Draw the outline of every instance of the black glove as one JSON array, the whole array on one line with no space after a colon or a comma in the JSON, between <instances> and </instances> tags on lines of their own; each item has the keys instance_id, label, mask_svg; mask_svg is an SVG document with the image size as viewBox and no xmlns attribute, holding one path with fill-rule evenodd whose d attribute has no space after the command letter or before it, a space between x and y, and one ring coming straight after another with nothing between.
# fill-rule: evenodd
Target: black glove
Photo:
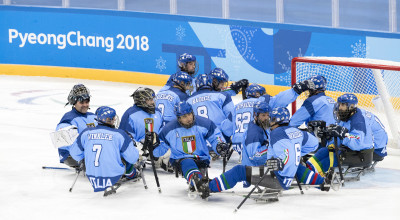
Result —
<instances>
[{"instance_id":1,"label":"black glove","mask_svg":"<svg viewBox=\"0 0 400 220\"><path fill-rule=\"evenodd\" d=\"M311 121L307 124L307 128L308 132L309 132L315 135L320 138L326 138L328 141L330 138L326 131L326 122L322 120L314 120L316 121Z\"/></svg>"},{"instance_id":2,"label":"black glove","mask_svg":"<svg viewBox=\"0 0 400 220\"><path fill-rule=\"evenodd\" d=\"M283 161L279 158L272 158L268 160L267 159L266 164L267 166L270 171L279 171L283 170L284 166L284 165Z\"/></svg>"},{"instance_id":3,"label":"black glove","mask_svg":"<svg viewBox=\"0 0 400 220\"><path fill-rule=\"evenodd\" d=\"M237 95L243 87L247 87L249 84L248 80L246 79L242 79L238 81L231 84L230 87L233 90L233 92L234 90Z\"/></svg>"},{"instance_id":4,"label":"black glove","mask_svg":"<svg viewBox=\"0 0 400 220\"><path fill-rule=\"evenodd\" d=\"M150 148L151 151L157 147L160 143L159 137L158 137L157 133L153 132L150 132L146 131L144 145L145 149L146 147Z\"/></svg>"},{"instance_id":5,"label":"black glove","mask_svg":"<svg viewBox=\"0 0 400 220\"><path fill-rule=\"evenodd\" d=\"M220 143L218 143L216 147L217 153L221 155L222 157L226 157L228 155L229 151L229 144L222 142Z\"/></svg>"},{"instance_id":6,"label":"black glove","mask_svg":"<svg viewBox=\"0 0 400 220\"><path fill-rule=\"evenodd\" d=\"M335 137L339 137L337 138L343 139L345 138L347 133L348 133L348 129L344 127L337 125L332 124L326 129L328 129L327 132L330 136Z\"/></svg>"},{"instance_id":7,"label":"black glove","mask_svg":"<svg viewBox=\"0 0 400 220\"><path fill-rule=\"evenodd\" d=\"M310 80L306 80L304 81L295 83L292 88L293 88L293 89L296 93L300 95L303 92L307 90L311 89L311 85Z\"/></svg>"}]
</instances>

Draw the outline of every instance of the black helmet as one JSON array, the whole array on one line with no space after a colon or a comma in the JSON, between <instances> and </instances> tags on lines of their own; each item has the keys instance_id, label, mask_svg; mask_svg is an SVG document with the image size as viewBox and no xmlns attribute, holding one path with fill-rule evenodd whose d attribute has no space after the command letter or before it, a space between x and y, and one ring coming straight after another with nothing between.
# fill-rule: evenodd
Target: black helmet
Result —
<instances>
[{"instance_id":1,"label":"black helmet","mask_svg":"<svg viewBox=\"0 0 400 220\"><path fill-rule=\"evenodd\" d=\"M155 112L155 104L147 104L146 100L152 100L155 98L155 94L153 90L149 88L140 87L130 96L133 97L135 105L141 108L146 112L150 114L154 114Z\"/></svg>"}]
</instances>

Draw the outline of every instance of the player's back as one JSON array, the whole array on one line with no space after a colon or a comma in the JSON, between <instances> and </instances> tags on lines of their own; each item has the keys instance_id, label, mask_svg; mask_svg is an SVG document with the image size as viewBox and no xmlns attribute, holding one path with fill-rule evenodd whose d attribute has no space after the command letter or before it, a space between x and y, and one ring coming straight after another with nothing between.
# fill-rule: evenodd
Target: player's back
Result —
<instances>
[{"instance_id":1,"label":"player's back","mask_svg":"<svg viewBox=\"0 0 400 220\"><path fill-rule=\"evenodd\" d=\"M86 174L90 181L96 191L100 191L118 181L125 170L124 164L122 163L121 156L121 152L125 151L128 147L130 142L123 130L110 128L105 126L98 126L95 128L87 129L80 135L80 139L77 139L79 148L83 148L86 168Z\"/></svg>"},{"instance_id":2,"label":"player's back","mask_svg":"<svg viewBox=\"0 0 400 220\"><path fill-rule=\"evenodd\" d=\"M233 105L230 97L223 93L215 91L205 90L199 90L186 100L192 107L195 115L201 116L209 119L215 123L217 127L221 127L221 123L227 118L224 111L224 107L229 104L229 102Z\"/></svg>"},{"instance_id":3,"label":"player's back","mask_svg":"<svg viewBox=\"0 0 400 220\"><path fill-rule=\"evenodd\" d=\"M325 93L320 93L310 97L306 99L300 109L294 113L290 121L290 125L298 127L305 122L306 124L311 121L317 120L321 120L325 121L327 125L331 124L335 124L336 122L333 116L333 111L336 101L330 97L325 95Z\"/></svg>"},{"instance_id":4,"label":"player's back","mask_svg":"<svg viewBox=\"0 0 400 220\"><path fill-rule=\"evenodd\" d=\"M289 126L283 126L275 129L271 131L270 135L271 139L270 144L271 147L268 148L268 158L275 157L280 157L285 165L283 170L278 172L281 176L286 177L293 177L297 170L298 166L300 162L301 156L316 150L318 147L318 141L315 137L304 131L302 131L297 128Z\"/></svg>"},{"instance_id":5,"label":"player's back","mask_svg":"<svg viewBox=\"0 0 400 220\"><path fill-rule=\"evenodd\" d=\"M256 98L250 98L245 100L244 100L236 105L235 106L235 114L234 118L235 122L235 128L234 134L232 138L232 142L233 144L237 143L241 143L243 138L244 133L247 129L248 128L248 124L253 120L253 109L254 103L258 101L258 99Z\"/></svg>"},{"instance_id":6,"label":"player's back","mask_svg":"<svg viewBox=\"0 0 400 220\"><path fill-rule=\"evenodd\" d=\"M160 110L163 117L166 123L175 119L176 119L176 116L174 111L175 107L179 102L184 101L188 98L188 95L180 90L180 89L174 87L170 87L168 90L160 91L156 96L156 107Z\"/></svg>"}]
</instances>

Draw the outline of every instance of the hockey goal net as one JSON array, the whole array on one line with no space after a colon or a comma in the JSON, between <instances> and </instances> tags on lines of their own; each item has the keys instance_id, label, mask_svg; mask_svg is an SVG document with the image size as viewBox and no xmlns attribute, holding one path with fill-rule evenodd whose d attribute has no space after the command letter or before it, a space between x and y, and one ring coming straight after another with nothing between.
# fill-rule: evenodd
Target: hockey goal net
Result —
<instances>
[{"instance_id":1,"label":"hockey goal net","mask_svg":"<svg viewBox=\"0 0 400 220\"><path fill-rule=\"evenodd\" d=\"M400 134L398 129L400 121L400 63L389 61L359 58L327 57L297 57L292 59L292 85L298 81L302 81L314 75L323 75L327 80L327 89L326 94L336 100L341 95L345 93L354 93L359 99L358 107L368 110L378 116L385 125L389 138L389 142L388 146L392 148L399 148L399 140ZM306 98L303 92L292 106L293 113L298 109Z\"/></svg>"}]
</instances>

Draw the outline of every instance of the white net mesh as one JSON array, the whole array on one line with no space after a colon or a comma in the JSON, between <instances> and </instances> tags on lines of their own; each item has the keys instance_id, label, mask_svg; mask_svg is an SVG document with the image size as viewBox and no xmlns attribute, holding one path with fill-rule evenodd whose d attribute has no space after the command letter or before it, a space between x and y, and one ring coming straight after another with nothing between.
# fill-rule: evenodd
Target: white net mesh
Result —
<instances>
[{"instance_id":1,"label":"white net mesh","mask_svg":"<svg viewBox=\"0 0 400 220\"><path fill-rule=\"evenodd\" d=\"M395 120L399 125L400 119L400 63L387 61L356 58L315 57L294 58L292 65L296 65L294 70L292 66L292 77L296 77L296 81L302 81L314 75L323 75L327 80L327 89L326 94L336 100L341 95L345 93L353 93L358 97L359 101L358 106L372 112L388 125L388 119L384 110L384 106L382 102L382 95L379 95L379 91L372 69L378 69L382 78L387 91L389 95L390 102L392 105L395 113L394 117L389 120ZM302 94L297 100L296 109L299 108L306 97ZM392 132L389 129L390 126L386 126L388 134Z\"/></svg>"}]
</instances>

